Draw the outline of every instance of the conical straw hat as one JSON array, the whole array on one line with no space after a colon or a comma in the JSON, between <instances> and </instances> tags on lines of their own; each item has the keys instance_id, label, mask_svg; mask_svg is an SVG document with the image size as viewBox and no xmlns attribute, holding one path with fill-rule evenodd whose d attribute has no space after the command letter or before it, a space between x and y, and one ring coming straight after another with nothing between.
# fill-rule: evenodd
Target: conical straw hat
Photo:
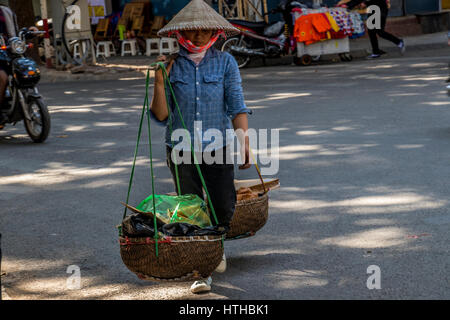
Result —
<instances>
[{"instance_id":1,"label":"conical straw hat","mask_svg":"<svg viewBox=\"0 0 450 320\"><path fill-rule=\"evenodd\" d=\"M229 36L239 33L239 30L232 25L228 21L202 0L192 0L189 4L184 7L172 20L157 33L159 37L167 37L169 32L179 30L197 30L201 29L218 30L224 30L225 34Z\"/></svg>"}]
</instances>

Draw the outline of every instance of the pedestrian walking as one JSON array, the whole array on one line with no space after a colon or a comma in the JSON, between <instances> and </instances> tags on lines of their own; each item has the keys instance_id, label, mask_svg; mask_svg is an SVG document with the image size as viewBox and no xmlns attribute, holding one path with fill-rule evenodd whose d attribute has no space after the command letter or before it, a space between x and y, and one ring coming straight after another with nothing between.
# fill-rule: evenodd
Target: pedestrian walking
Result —
<instances>
[{"instance_id":1,"label":"pedestrian walking","mask_svg":"<svg viewBox=\"0 0 450 320\"><path fill-rule=\"evenodd\" d=\"M197 159L212 159L217 155L223 155L211 165L201 161L200 167L210 194L210 200L214 208L219 222L219 226L228 229L235 209L236 195L234 184L234 164L225 161L230 153L230 142L227 135L229 129L242 129L245 133L248 128L247 109L244 100L240 74L236 61L230 54L216 50L213 45L219 37L237 33L237 29L202 0L193 0L184 8L163 28L159 31L158 35L176 37L181 48L175 59L169 60L165 57L159 57L158 60L167 62L167 72L191 140L191 144L195 146L194 139L200 139L201 152ZM169 118L168 103L172 115L177 114L172 99L166 100L162 70L158 70L155 75L154 93L151 105L152 117L166 126L167 162L175 182L175 165L171 158L172 151L180 152L177 146L172 146L170 127L174 130L183 128L181 121L177 115ZM201 180L193 162L177 164L181 194L196 194L204 199ZM202 134L211 128L222 133L223 140L214 141L214 148L209 151L203 151L212 142ZM191 289L194 294L211 290L211 276L208 279L194 282ZM250 168L248 138L243 138L241 142L245 147L245 162L239 169ZM216 271L226 271L225 255L222 262ZM191 152L189 146L181 152Z\"/></svg>"},{"instance_id":2,"label":"pedestrian walking","mask_svg":"<svg viewBox=\"0 0 450 320\"><path fill-rule=\"evenodd\" d=\"M385 28L389 10L390 5L388 0L352 0L348 2L340 5L340 6L345 7L351 9L361 4L368 6L377 5L380 9L381 17L381 24L379 29L375 28L368 28L368 32L372 48L372 54L368 58L372 59L377 58L386 53L386 52L380 49L377 36L392 42L397 45L402 55L405 53L406 47L404 41L389 33L385 31Z\"/></svg>"}]
</instances>

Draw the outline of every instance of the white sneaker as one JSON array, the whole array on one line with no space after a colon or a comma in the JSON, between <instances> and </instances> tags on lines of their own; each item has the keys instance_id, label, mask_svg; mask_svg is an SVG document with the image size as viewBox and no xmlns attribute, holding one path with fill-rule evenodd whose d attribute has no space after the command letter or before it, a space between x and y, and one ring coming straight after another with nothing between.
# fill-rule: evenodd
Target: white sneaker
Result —
<instances>
[{"instance_id":1,"label":"white sneaker","mask_svg":"<svg viewBox=\"0 0 450 320\"><path fill-rule=\"evenodd\" d=\"M211 289L212 277L210 276L205 280L199 280L194 282L191 287L191 292L195 294L197 294L211 291Z\"/></svg>"},{"instance_id":2,"label":"white sneaker","mask_svg":"<svg viewBox=\"0 0 450 320\"><path fill-rule=\"evenodd\" d=\"M369 55L366 59L375 59L381 57L381 54L373 54Z\"/></svg>"},{"instance_id":3,"label":"white sneaker","mask_svg":"<svg viewBox=\"0 0 450 320\"><path fill-rule=\"evenodd\" d=\"M224 273L226 270L227 266L226 257L224 253L222 259L220 263L217 267L215 271L216 272L220 273Z\"/></svg>"}]
</instances>

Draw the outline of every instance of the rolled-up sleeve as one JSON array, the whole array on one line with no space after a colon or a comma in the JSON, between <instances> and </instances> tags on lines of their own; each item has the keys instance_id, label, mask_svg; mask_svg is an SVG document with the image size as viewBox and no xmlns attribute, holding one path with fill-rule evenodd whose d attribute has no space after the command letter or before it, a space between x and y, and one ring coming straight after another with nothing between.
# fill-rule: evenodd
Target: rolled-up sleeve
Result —
<instances>
[{"instance_id":1,"label":"rolled-up sleeve","mask_svg":"<svg viewBox=\"0 0 450 320\"><path fill-rule=\"evenodd\" d=\"M230 55L229 55L225 72L224 79L225 94L226 111L227 115L233 120L238 114L245 113L252 114L251 110L246 107L244 99L242 86L242 82L238 66L234 58Z\"/></svg>"}]
</instances>

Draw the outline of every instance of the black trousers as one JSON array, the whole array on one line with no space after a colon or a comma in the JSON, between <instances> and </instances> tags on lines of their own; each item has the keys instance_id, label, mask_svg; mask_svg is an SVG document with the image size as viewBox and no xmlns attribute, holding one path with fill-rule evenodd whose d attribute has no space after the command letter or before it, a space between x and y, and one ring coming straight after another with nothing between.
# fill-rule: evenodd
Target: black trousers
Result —
<instances>
[{"instance_id":1,"label":"black trousers","mask_svg":"<svg viewBox=\"0 0 450 320\"><path fill-rule=\"evenodd\" d=\"M234 165L230 162L226 162L226 158L229 153L223 148L222 151L224 156L222 164L212 163L214 164L207 164L202 161L199 165L208 191L211 198L208 202L212 203L220 226L228 228L235 210L236 198L236 193L234 183ZM201 181L197 170L191 155L191 164L178 164L178 171L180 184L181 194L195 194L204 200L204 195ZM175 165L171 158L171 148L167 146L167 164L171 171L175 186L177 192L175 169ZM201 154L195 154L200 163ZM214 218L211 216L212 223L215 224ZM215 156L214 150L210 156Z\"/></svg>"},{"instance_id":2,"label":"black trousers","mask_svg":"<svg viewBox=\"0 0 450 320\"><path fill-rule=\"evenodd\" d=\"M394 43L397 45L401 42L401 40L393 35L385 31L385 29L387 18L387 12L382 12L381 17L381 29L369 29L368 32L370 38L372 49L373 54L376 54L380 52L377 35L384 39L385 39Z\"/></svg>"}]
</instances>

